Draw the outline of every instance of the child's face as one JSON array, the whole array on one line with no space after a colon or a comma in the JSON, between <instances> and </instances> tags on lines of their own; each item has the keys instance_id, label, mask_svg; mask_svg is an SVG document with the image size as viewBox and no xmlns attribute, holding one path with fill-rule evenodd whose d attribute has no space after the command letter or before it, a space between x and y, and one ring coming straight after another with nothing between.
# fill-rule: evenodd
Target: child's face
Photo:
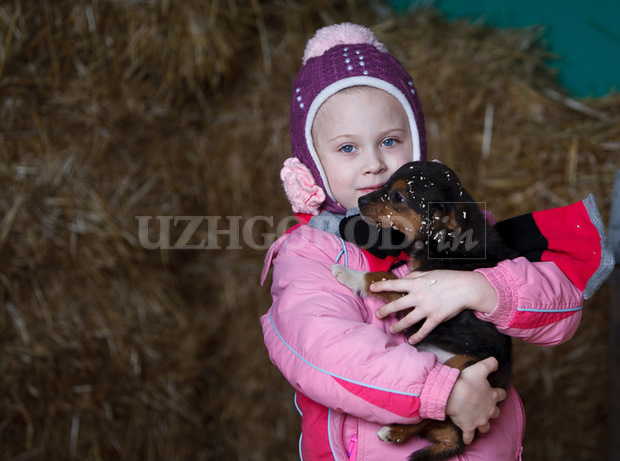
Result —
<instances>
[{"instance_id":1,"label":"child's face","mask_svg":"<svg viewBox=\"0 0 620 461\"><path fill-rule=\"evenodd\" d=\"M313 142L326 175L334 198L346 209L357 207L358 198L380 188L399 167L413 159L413 147L406 113L396 98L384 91L369 87L358 87L335 94L327 99L317 112L312 129Z\"/></svg>"}]
</instances>

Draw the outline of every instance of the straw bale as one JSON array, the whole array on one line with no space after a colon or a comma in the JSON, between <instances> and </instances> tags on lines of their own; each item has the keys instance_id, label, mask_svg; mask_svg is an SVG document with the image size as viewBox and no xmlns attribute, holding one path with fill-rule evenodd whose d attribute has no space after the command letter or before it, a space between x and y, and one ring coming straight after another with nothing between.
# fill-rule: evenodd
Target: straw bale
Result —
<instances>
[{"instance_id":1,"label":"straw bale","mask_svg":"<svg viewBox=\"0 0 620 461\"><path fill-rule=\"evenodd\" d=\"M5 263L0 270L0 389L0 450L6 459L60 460L71 459L296 459L299 419L292 404L292 391L268 360L257 318L270 306L268 289L257 286L265 250L252 248L241 238L242 249L228 249L230 227L258 217L250 235L257 246L274 236L275 226L291 214L278 180L280 164L289 154L287 109L291 82L300 64L304 44L317 27L346 19L369 25L410 70L422 97L429 133L430 155L452 165L498 218L578 200L594 191L605 219L620 147L618 95L591 101L567 99L545 62L548 56L539 30L500 31L462 22L448 23L431 9L396 18L379 2L346 1L326 2L234 0L220 1L13 1L0 5L0 256ZM572 341L551 350L518 344L516 380L527 410L526 456L533 460L604 458L606 437L605 369L608 303L604 293L587 302L581 327ZM216 221L203 220L187 244L217 241L219 250L147 249L162 237L160 223L169 223L171 245L180 237L189 220L167 221L165 217L210 216ZM150 217L146 235L139 231L140 217Z\"/></svg>"}]
</instances>

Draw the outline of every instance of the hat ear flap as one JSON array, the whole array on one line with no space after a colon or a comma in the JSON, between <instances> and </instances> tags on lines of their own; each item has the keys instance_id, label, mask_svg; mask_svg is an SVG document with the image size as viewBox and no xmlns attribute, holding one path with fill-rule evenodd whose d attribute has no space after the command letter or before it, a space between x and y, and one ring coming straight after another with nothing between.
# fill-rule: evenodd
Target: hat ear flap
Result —
<instances>
[{"instance_id":1,"label":"hat ear flap","mask_svg":"<svg viewBox=\"0 0 620 461\"><path fill-rule=\"evenodd\" d=\"M297 158L288 158L285 162L280 174L287 197L292 206L294 212L314 215L318 214L321 206L326 198L325 192L321 187L317 185L310 169Z\"/></svg>"}]
</instances>

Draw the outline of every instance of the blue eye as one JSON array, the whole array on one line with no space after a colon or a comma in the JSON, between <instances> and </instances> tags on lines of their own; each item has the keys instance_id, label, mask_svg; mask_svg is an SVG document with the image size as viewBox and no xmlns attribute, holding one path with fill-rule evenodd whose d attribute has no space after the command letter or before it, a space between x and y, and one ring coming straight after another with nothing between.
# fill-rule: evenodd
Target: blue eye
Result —
<instances>
[{"instance_id":1,"label":"blue eye","mask_svg":"<svg viewBox=\"0 0 620 461\"><path fill-rule=\"evenodd\" d=\"M348 153L346 154L352 153L355 151L355 147L351 145L346 145L342 147L341 148L340 150L344 153Z\"/></svg>"},{"instance_id":2,"label":"blue eye","mask_svg":"<svg viewBox=\"0 0 620 461\"><path fill-rule=\"evenodd\" d=\"M390 147L394 145L397 141L396 140L392 138L390 138L383 140L382 143L381 143L383 147Z\"/></svg>"}]
</instances>

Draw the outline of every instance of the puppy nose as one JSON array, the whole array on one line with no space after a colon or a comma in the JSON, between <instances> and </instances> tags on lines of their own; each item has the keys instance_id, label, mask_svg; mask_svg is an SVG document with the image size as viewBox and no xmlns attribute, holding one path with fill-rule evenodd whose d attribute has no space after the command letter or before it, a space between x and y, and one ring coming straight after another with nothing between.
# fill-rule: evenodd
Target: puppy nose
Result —
<instances>
[{"instance_id":1,"label":"puppy nose","mask_svg":"<svg viewBox=\"0 0 620 461\"><path fill-rule=\"evenodd\" d=\"M360 207L368 205L370 202L369 198L369 194L359 197L358 202L358 207Z\"/></svg>"}]
</instances>

